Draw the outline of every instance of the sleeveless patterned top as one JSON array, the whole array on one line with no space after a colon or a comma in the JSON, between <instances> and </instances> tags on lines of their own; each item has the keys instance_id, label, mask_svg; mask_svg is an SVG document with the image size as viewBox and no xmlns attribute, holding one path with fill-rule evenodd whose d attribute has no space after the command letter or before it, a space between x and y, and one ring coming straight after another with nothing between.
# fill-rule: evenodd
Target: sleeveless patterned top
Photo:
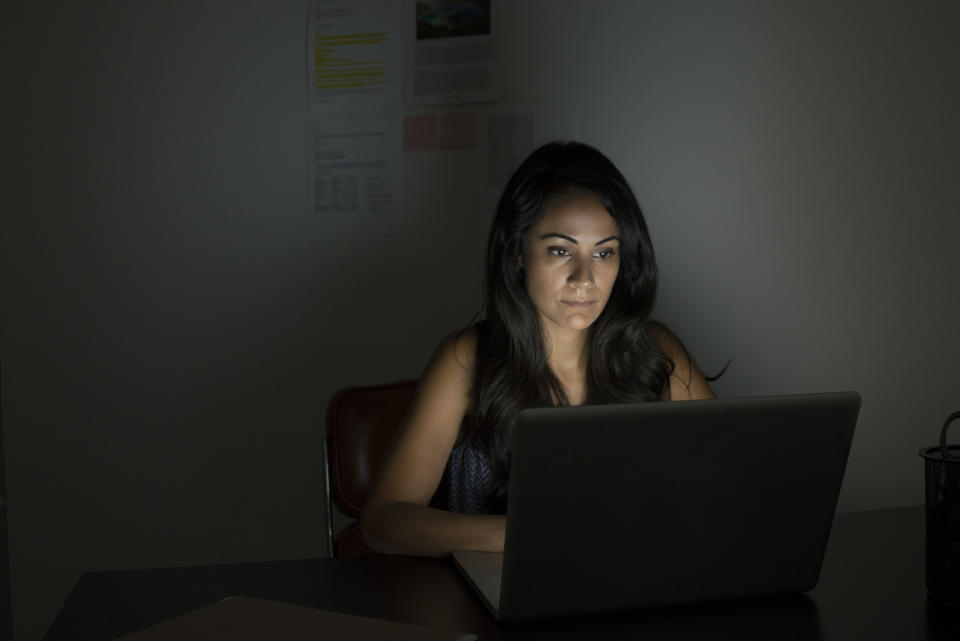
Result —
<instances>
[{"instance_id":1,"label":"sleeveless patterned top","mask_svg":"<svg viewBox=\"0 0 960 641\"><path fill-rule=\"evenodd\" d=\"M451 452L443 478L431 505L448 511L469 514L506 514L506 490L496 486L492 470L486 455L465 441L456 445Z\"/></svg>"}]
</instances>

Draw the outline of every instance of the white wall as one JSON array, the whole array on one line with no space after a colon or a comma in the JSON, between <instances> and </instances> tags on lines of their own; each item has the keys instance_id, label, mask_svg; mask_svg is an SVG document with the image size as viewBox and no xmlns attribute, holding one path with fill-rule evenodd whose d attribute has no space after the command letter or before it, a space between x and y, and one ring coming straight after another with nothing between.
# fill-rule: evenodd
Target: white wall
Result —
<instances>
[{"instance_id":1,"label":"white wall","mask_svg":"<svg viewBox=\"0 0 960 641\"><path fill-rule=\"evenodd\" d=\"M483 184L483 150L401 155L400 212L392 238L347 224L334 234L306 237L305 1L247 2L90 3L37 3L12 10L8 122L14 124L2 218L3 388L16 640L38 640L80 573L87 570L316 556L325 550L320 455L325 400L339 385L416 377L440 334L469 322L476 306L485 231L496 194ZM664 276L658 315L675 329L708 372L735 360L715 389L726 395L853 388L865 399L840 509L853 510L922 502L919 447L934 442L942 418L957 407L959 236L957 42L952 30L959 17L956 3L562 2L496 2L493 13L502 59L503 100L578 114L581 137L607 151L631 180L647 213Z\"/></svg>"}]
</instances>

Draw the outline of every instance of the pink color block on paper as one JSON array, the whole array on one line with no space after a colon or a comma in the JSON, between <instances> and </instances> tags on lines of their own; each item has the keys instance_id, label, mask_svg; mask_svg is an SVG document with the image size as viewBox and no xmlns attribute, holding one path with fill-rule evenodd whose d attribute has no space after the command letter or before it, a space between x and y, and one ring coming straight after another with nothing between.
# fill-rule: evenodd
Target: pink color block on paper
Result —
<instances>
[{"instance_id":1,"label":"pink color block on paper","mask_svg":"<svg viewBox=\"0 0 960 641\"><path fill-rule=\"evenodd\" d=\"M477 129L475 112L455 112L441 115L439 126L439 147L443 149L456 149L473 147L477 146Z\"/></svg>"},{"instance_id":2,"label":"pink color block on paper","mask_svg":"<svg viewBox=\"0 0 960 641\"><path fill-rule=\"evenodd\" d=\"M403 145L404 150L412 150L435 149L438 143L437 126L437 114L410 115L404 118Z\"/></svg>"}]
</instances>

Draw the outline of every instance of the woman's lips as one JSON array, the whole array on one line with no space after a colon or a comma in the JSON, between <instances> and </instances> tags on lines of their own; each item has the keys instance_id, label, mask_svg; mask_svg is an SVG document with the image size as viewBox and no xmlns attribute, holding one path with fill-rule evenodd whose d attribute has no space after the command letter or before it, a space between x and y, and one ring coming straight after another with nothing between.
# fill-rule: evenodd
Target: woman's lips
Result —
<instances>
[{"instance_id":1,"label":"woman's lips","mask_svg":"<svg viewBox=\"0 0 960 641\"><path fill-rule=\"evenodd\" d=\"M577 301L563 300L562 302L567 305L575 309L586 309L592 306L596 301Z\"/></svg>"}]
</instances>

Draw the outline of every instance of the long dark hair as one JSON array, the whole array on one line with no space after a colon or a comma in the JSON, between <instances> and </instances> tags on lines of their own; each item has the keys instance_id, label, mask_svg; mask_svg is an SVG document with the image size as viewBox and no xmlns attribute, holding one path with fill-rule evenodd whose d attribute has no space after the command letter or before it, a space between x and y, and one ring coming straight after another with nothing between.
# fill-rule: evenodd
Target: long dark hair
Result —
<instances>
[{"instance_id":1,"label":"long dark hair","mask_svg":"<svg viewBox=\"0 0 960 641\"><path fill-rule=\"evenodd\" d=\"M499 485L505 484L509 471L509 435L519 410L527 407L570 404L562 386L548 365L536 309L527 293L520 260L525 234L539 219L554 197L572 189L583 189L595 195L616 221L620 232L620 268L609 299L602 313L589 329L589 346L586 402L593 404L660 400L670 395L668 381L674 365L648 332L649 318L656 297L658 273L650 236L639 205L625 178L607 157L593 147L579 142L553 142L536 149L519 167L508 182L499 201L489 237L486 261L485 293L480 320L477 324L476 380L462 436L486 454Z\"/></svg>"}]
</instances>

